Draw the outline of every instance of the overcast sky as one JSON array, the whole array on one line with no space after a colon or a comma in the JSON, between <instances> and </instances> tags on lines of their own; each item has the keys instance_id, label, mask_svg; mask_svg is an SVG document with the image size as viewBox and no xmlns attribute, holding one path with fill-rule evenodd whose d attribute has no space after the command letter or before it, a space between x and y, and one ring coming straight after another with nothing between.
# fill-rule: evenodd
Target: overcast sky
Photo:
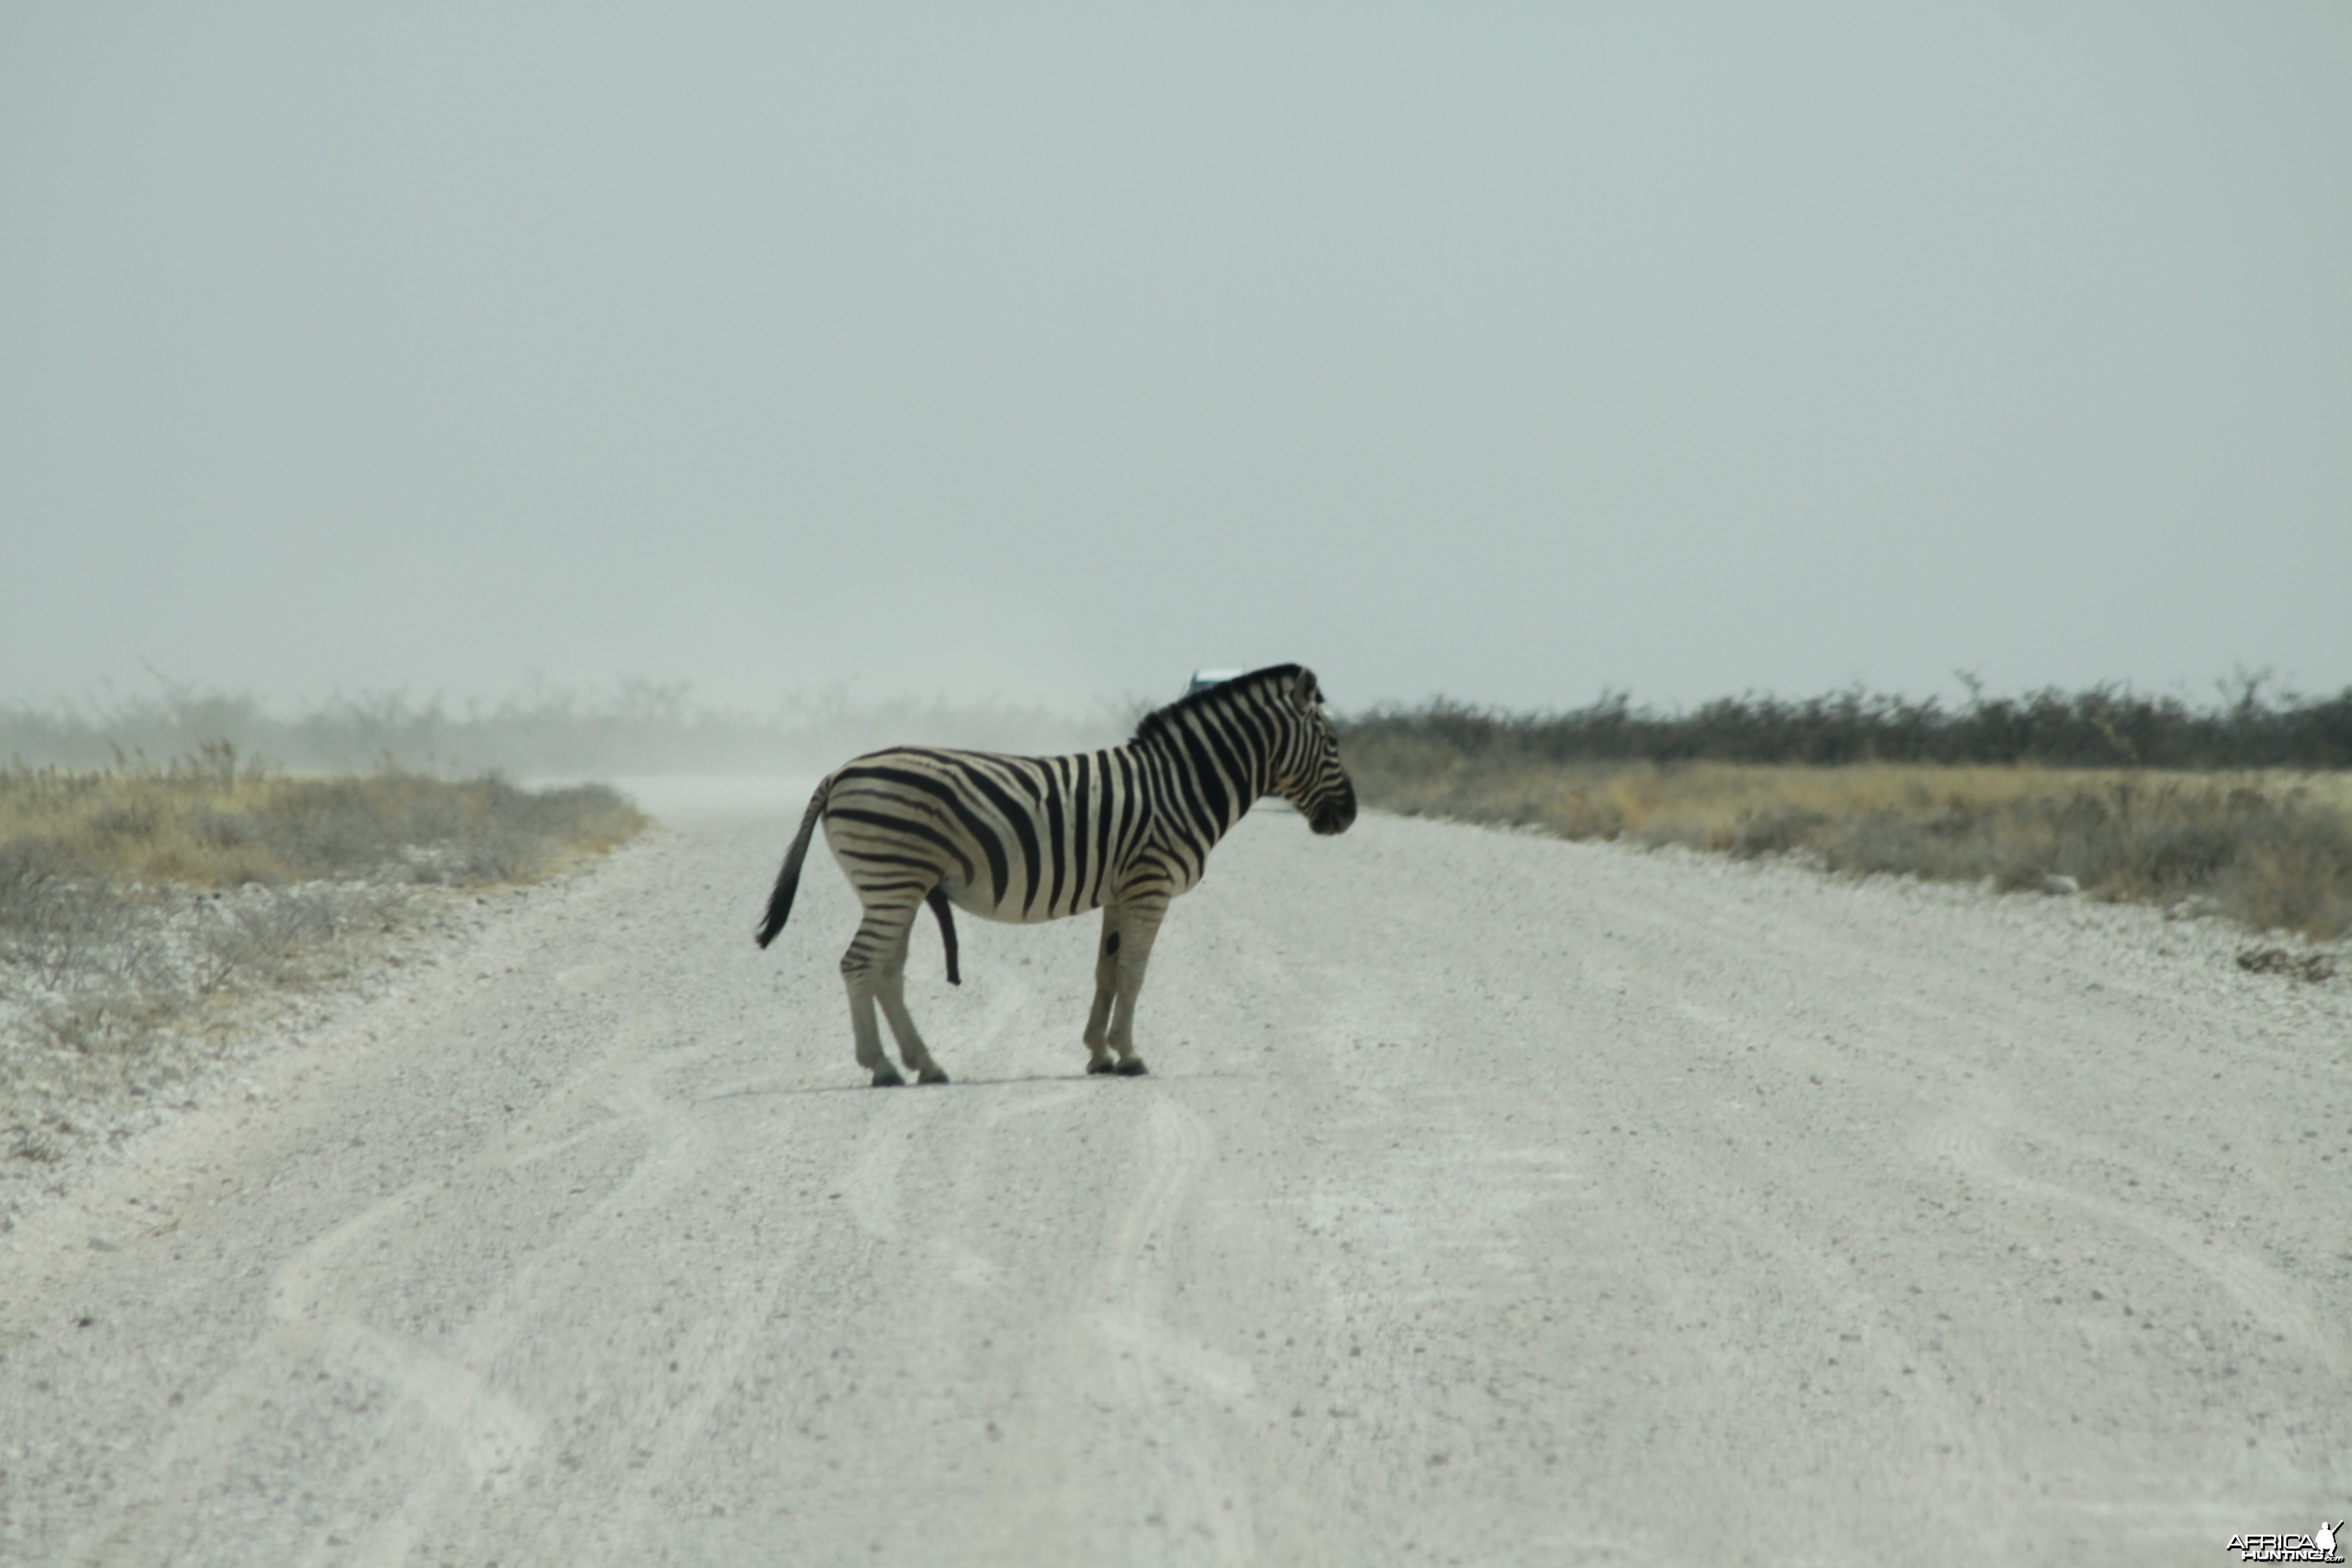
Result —
<instances>
[{"instance_id":1,"label":"overcast sky","mask_svg":"<svg viewBox=\"0 0 2352 1568\"><path fill-rule=\"evenodd\" d=\"M2235 666L2270 666L2315 690L2352 680L2352 5L1287 6L0 6L0 700L70 696L165 675L292 701L362 689L488 695L648 677L755 710L794 689L999 699L1065 708L1176 689L1193 666L1310 662L1342 706L1438 693L1522 706L1869 686L1951 695L1961 667L2000 689L2112 679L2202 696Z\"/></svg>"}]
</instances>

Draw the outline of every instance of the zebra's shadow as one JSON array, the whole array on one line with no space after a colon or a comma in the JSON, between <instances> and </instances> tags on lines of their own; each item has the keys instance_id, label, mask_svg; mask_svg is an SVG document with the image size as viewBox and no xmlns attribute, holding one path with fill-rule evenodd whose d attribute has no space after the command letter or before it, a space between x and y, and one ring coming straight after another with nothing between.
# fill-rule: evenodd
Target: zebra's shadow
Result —
<instances>
[{"instance_id":1,"label":"zebra's shadow","mask_svg":"<svg viewBox=\"0 0 2352 1568\"><path fill-rule=\"evenodd\" d=\"M867 1093L876 1087L865 1082L782 1087L761 1080L696 1096L693 1104L747 1098L797 1097L840 1093ZM1085 1081L1089 1076L1081 1068L1073 1072L990 1078L955 1077L949 1085L914 1085L899 1086L923 1092L940 1088L973 1089L1077 1081Z\"/></svg>"},{"instance_id":2,"label":"zebra's shadow","mask_svg":"<svg viewBox=\"0 0 2352 1568\"><path fill-rule=\"evenodd\" d=\"M754 1080L694 1097L692 1103L698 1104L749 1098L793 1098L842 1093L861 1094L874 1091L874 1086L863 1082L786 1087L777 1086L771 1080ZM1118 1075L1089 1075L1082 1068L1074 1071L981 1078L956 1076L948 1086L905 1085L912 1092L929 1092L940 1089L985 1089L1091 1081L1104 1084L1136 1081ZM1171 1076L1189 1079L1242 1078L1240 1073L1196 1072L1178 1075L1151 1074L1145 1081L1166 1081Z\"/></svg>"}]
</instances>

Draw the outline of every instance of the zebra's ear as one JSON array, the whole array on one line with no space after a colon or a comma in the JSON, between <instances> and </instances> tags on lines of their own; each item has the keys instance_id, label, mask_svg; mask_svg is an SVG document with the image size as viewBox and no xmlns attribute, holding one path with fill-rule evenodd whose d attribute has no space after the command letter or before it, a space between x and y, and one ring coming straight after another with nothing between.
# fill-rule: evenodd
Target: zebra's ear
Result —
<instances>
[{"instance_id":1,"label":"zebra's ear","mask_svg":"<svg viewBox=\"0 0 2352 1568\"><path fill-rule=\"evenodd\" d=\"M1302 667L1298 671L1290 693L1294 705L1302 711L1311 711L1322 700L1317 678L1312 670Z\"/></svg>"}]
</instances>

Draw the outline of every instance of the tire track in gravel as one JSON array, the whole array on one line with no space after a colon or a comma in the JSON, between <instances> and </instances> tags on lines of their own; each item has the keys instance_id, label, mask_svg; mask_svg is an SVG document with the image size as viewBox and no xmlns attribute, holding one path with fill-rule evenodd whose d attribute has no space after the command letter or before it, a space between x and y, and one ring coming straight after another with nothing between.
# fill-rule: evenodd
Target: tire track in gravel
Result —
<instances>
[{"instance_id":1,"label":"tire track in gravel","mask_svg":"<svg viewBox=\"0 0 2352 1568\"><path fill-rule=\"evenodd\" d=\"M2352 1366L2342 1314L2329 1312L2304 1288L2242 1249L2217 1244L2212 1236L2143 1205L2132 1205L2072 1186L2029 1177L2001 1160L1988 1127L1976 1120L1958 1116L1933 1123L1923 1142L1926 1149L1979 1183L2053 1210L2074 1211L2111 1229L2151 1242L2212 1279L2280 1340L2311 1352L2332 1375L2342 1379ZM2048 1143L2063 1141L2048 1130L2033 1130L2031 1135Z\"/></svg>"},{"instance_id":2,"label":"tire track in gravel","mask_svg":"<svg viewBox=\"0 0 2352 1568\"><path fill-rule=\"evenodd\" d=\"M1201 1560L1225 1564L1252 1559L1248 1488L1221 1450L1214 1412L1250 1401L1256 1386L1248 1363L1207 1348L1173 1323L1159 1254L1174 1250L1173 1231L1185 1201L1210 1155L1213 1139L1203 1119L1168 1094L1153 1095L1137 1130L1123 1209L1106 1230L1096 1275L1086 1289L1098 1302L1073 1338L1090 1337L1108 1363L1119 1404L1153 1434L1145 1448L1161 1512L1145 1515L1145 1525L1197 1542Z\"/></svg>"},{"instance_id":3,"label":"tire track in gravel","mask_svg":"<svg viewBox=\"0 0 2352 1568\"><path fill-rule=\"evenodd\" d=\"M472 1320L452 1354L438 1353L369 1325L358 1305L384 1278L404 1268L445 1217L426 1211L432 1199L460 1194L485 1173L519 1170L628 1126L675 1114L677 1108L656 1093L640 1053L667 1020L656 1010L631 1017L602 1057L548 1095L450 1176L417 1182L362 1211L293 1253L273 1273L268 1297L269 1330L245 1350L234 1369L181 1416L141 1483L122 1500L122 1517L101 1541L81 1553L107 1564L156 1562L169 1546L161 1534L222 1479L278 1392L305 1365L353 1373L394 1392L376 1459L355 1480L363 1490L388 1477L431 1476L435 1480L404 1482L426 1500L446 1488L440 1474L454 1455L459 1482L492 1489L538 1447L540 1423L531 1414L488 1387L484 1371L529 1310L537 1267L525 1267ZM361 1562L402 1562L411 1531L396 1531ZM674 1163L656 1160L641 1168L676 1176ZM354 1255L369 1240L376 1247L363 1260Z\"/></svg>"}]
</instances>

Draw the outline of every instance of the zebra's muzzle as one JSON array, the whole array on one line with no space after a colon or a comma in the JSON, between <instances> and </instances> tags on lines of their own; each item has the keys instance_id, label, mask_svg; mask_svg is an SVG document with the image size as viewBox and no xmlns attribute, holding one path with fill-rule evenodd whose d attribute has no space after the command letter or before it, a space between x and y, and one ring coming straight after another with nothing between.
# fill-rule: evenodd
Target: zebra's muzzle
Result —
<instances>
[{"instance_id":1,"label":"zebra's muzzle","mask_svg":"<svg viewBox=\"0 0 2352 1568\"><path fill-rule=\"evenodd\" d=\"M1307 814L1310 829L1318 836L1332 836L1345 832L1352 824L1357 815L1357 805L1351 784L1343 780L1339 789L1314 799Z\"/></svg>"}]
</instances>

